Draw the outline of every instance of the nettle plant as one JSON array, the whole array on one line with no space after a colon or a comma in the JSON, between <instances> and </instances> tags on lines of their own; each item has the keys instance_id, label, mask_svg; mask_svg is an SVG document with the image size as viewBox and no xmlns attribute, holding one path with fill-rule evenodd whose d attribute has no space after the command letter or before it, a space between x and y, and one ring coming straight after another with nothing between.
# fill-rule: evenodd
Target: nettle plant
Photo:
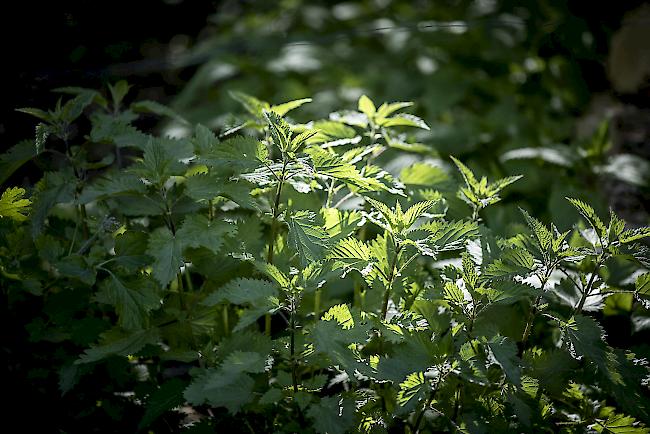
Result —
<instances>
[{"instance_id":1,"label":"nettle plant","mask_svg":"<svg viewBox=\"0 0 650 434\"><path fill-rule=\"evenodd\" d=\"M504 237L492 232L480 215L486 207L499 206L500 196L519 175L489 182L452 156L460 176L445 161L396 164L400 157L430 149L410 140L413 128L428 129L420 118L403 112L411 102L375 104L363 95L356 111L333 112L328 119L300 124L285 115L311 100L305 99L273 105L242 93L232 93L248 113L241 123L218 132L201 125L193 126L165 106L148 101L124 104L130 86L123 82L109 87L108 98L95 91L77 88L60 89L73 97L50 111L22 109L40 119L35 140L22 142L2 156L3 180L30 158L45 170L42 178L32 188L6 188L0 200L0 265L3 295L14 308L30 303L43 306L25 325L32 342L56 342L56 351L43 356L59 379L60 393L88 401L85 418L107 412L117 425L133 430L172 431L186 427L237 431L341 433L350 432L649 432L639 420L648 420L647 382L649 373L644 359L628 350L610 347L597 318L610 299L645 309L650 301L649 251L639 241L650 236L650 227L630 229L612 212L606 225L586 202L568 198L584 218L566 233L541 222L522 209L516 236ZM136 128L142 114L168 116L191 132L184 138L158 137ZM449 204L467 202L460 219L448 217Z\"/></svg>"}]
</instances>

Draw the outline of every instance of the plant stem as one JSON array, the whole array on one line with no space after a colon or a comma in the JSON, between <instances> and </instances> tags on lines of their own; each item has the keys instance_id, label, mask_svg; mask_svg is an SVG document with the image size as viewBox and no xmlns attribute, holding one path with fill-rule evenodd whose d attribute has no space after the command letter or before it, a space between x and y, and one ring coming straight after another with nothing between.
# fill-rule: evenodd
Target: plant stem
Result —
<instances>
[{"instance_id":1,"label":"plant stem","mask_svg":"<svg viewBox=\"0 0 650 434\"><path fill-rule=\"evenodd\" d=\"M473 208L472 217L472 221L474 222L478 222L479 220L479 207L476 205L474 205Z\"/></svg>"},{"instance_id":2,"label":"plant stem","mask_svg":"<svg viewBox=\"0 0 650 434\"><path fill-rule=\"evenodd\" d=\"M177 275L177 286L179 298L180 305L182 310L186 310L186 306L184 296L184 290L183 285L182 274L179 272Z\"/></svg>"},{"instance_id":3,"label":"plant stem","mask_svg":"<svg viewBox=\"0 0 650 434\"><path fill-rule=\"evenodd\" d=\"M267 259L267 263L272 264L274 256L274 246L276 235L277 220L279 213L280 201L287 163L284 159L283 165L282 172L277 185L272 213L272 217L270 239L268 250Z\"/></svg>"},{"instance_id":4,"label":"plant stem","mask_svg":"<svg viewBox=\"0 0 650 434\"><path fill-rule=\"evenodd\" d=\"M526 349L525 348L527 341L532 330L532 326L540 304L542 297L541 292L537 297L529 314L526 323L525 329L522 338L522 348Z\"/></svg>"},{"instance_id":5,"label":"plant stem","mask_svg":"<svg viewBox=\"0 0 650 434\"><path fill-rule=\"evenodd\" d=\"M292 382L294 394L298 391L297 370L297 363L295 355L295 328L296 304L295 297L293 294L291 300L290 323L290 356L292 368Z\"/></svg>"},{"instance_id":6,"label":"plant stem","mask_svg":"<svg viewBox=\"0 0 650 434\"><path fill-rule=\"evenodd\" d=\"M224 333L227 337L230 334L229 329L229 317L228 306L229 305L225 304L222 311L223 319Z\"/></svg>"},{"instance_id":7,"label":"plant stem","mask_svg":"<svg viewBox=\"0 0 650 434\"><path fill-rule=\"evenodd\" d=\"M86 209L84 204L80 204L82 205L79 205L79 211L81 222L82 233L84 237L84 238L88 238L89 234L89 230L87 222L87 214Z\"/></svg>"},{"instance_id":8,"label":"plant stem","mask_svg":"<svg viewBox=\"0 0 650 434\"><path fill-rule=\"evenodd\" d=\"M381 315L382 320L386 320L388 305L390 294L393 284L394 279L396 275L396 268L399 255L401 250L401 246L397 243L395 254L392 260L388 277L388 281L385 292L383 297L383 301Z\"/></svg>"},{"instance_id":9,"label":"plant stem","mask_svg":"<svg viewBox=\"0 0 650 434\"><path fill-rule=\"evenodd\" d=\"M325 208L330 208L334 193L335 178L332 178L329 184L328 189L326 201Z\"/></svg>"},{"instance_id":10,"label":"plant stem","mask_svg":"<svg viewBox=\"0 0 650 434\"><path fill-rule=\"evenodd\" d=\"M522 338L522 352L526 347L527 341L531 333L534 320L539 308L543 295L544 289L552 272L555 267L555 264L548 267L544 275L540 280L541 286L541 292L536 298L532 308L527 318L526 323L525 329Z\"/></svg>"},{"instance_id":11,"label":"plant stem","mask_svg":"<svg viewBox=\"0 0 650 434\"><path fill-rule=\"evenodd\" d=\"M577 306L575 308L572 315L574 315L581 312L588 297L593 289L592 287L595 281L598 274L599 269L605 259L605 255L600 255L596 261L596 263L589 280L586 286L582 292L582 295Z\"/></svg>"},{"instance_id":12,"label":"plant stem","mask_svg":"<svg viewBox=\"0 0 650 434\"><path fill-rule=\"evenodd\" d=\"M316 320L318 320L320 311L321 294L321 290L316 288L314 296L314 316Z\"/></svg>"},{"instance_id":13,"label":"plant stem","mask_svg":"<svg viewBox=\"0 0 650 434\"><path fill-rule=\"evenodd\" d=\"M287 160L284 158L281 176L278 178L276 174L278 182L276 190L272 212L272 219L270 231L270 238L267 256L267 263L272 265L274 258L274 247L276 236L277 221L279 214L280 201L284 179L286 174ZM272 327L271 315L267 313L265 316L265 334L269 337L271 334L271 325Z\"/></svg>"},{"instance_id":14,"label":"plant stem","mask_svg":"<svg viewBox=\"0 0 650 434\"><path fill-rule=\"evenodd\" d=\"M428 398L416 419L413 428L415 434L419 433L419 428L422 421L424 415L427 409L433 401L437 390L438 382L432 389Z\"/></svg>"}]
</instances>

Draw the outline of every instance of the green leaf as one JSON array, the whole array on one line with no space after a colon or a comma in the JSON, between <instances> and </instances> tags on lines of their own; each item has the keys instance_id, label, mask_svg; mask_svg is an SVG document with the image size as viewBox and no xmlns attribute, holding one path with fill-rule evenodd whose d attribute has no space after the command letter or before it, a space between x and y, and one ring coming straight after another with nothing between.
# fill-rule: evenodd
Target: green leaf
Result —
<instances>
[{"instance_id":1,"label":"green leaf","mask_svg":"<svg viewBox=\"0 0 650 434\"><path fill-rule=\"evenodd\" d=\"M178 230L176 236L180 241L182 248L191 247L195 248L204 247L216 254L218 254L223 244L226 237L231 237L235 235L237 231L236 226L226 221L216 220L210 221L207 217L197 214L187 216Z\"/></svg>"},{"instance_id":2,"label":"green leaf","mask_svg":"<svg viewBox=\"0 0 650 434\"><path fill-rule=\"evenodd\" d=\"M209 306L213 306L224 301L235 304L251 304L261 299L264 300L278 295L278 289L275 283L264 280L245 278L239 278L230 281L225 285L209 295L203 300L202 304Z\"/></svg>"},{"instance_id":3,"label":"green leaf","mask_svg":"<svg viewBox=\"0 0 650 434\"><path fill-rule=\"evenodd\" d=\"M96 362L111 356L126 356L135 354L144 348L147 344L157 344L159 340L159 333L157 328L152 328L129 333L125 333L118 329L112 329L106 332L101 335L101 343L86 350L82 356L74 363L81 364Z\"/></svg>"},{"instance_id":4,"label":"green leaf","mask_svg":"<svg viewBox=\"0 0 650 434\"><path fill-rule=\"evenodd\" d=\"M295 109L303 105L303 104L312 102L312 98L304 98L302 99L294 100L283 103L276 105L271 105L270 110L276 113L281 116L283 116L290 111Z\"/></svg>"},{"instance_id":5,"label":"green leaf","mask_svg":"<svg viewBox=\"0 0 650 434\"><path fill-rule=\"evenodd\" d=\"M618 371L618 362L615 355L603 340L604 331L600 325L592 318L580 315L577 315L569 320L565 325L565 331L570 352L574 357L579 356L583 356L595 365L600 373L606 376L614 383L622 383L621 375Z\"/></svg>"},{"instance_id":6,"label":"green leaf","mask_svg":"<svg viewBox=\"0 0 650 434\"><path fill-rule=\"evenodd\" d=\"M599 236L603 237L607 234L607 230L601 219L600 219L591 206L580 200L572 198L566 197L569 202L577 208L580 213L588 222L597 233Z\"/></svg>"},{"instance_id":7,"label":"green leaf","mask_svg":"<svg viewBox=\"0 0 650 434\"><path fill-rule=\"evenodd\" d=\"M608 434L648 434L650 430L635 420L633 417L615 413L613 407L606 407L605 410L609 412L606 420L597 420L596 423L591 426L596 432Z\"/></svg>"},{"instance_id":8,"label":"green leaf","mask_svg":"<svg viewBox=\"0 0 650 434\"><path fill-rule=\"evenodd\" d=\"M78 255L69 255L56 262L53 265L59 272L63 276L74 278L88 285L93 285L95 282L96 275L94 270L88 264L86 257Z\"/></svg>"},{"instance_id":9,"label":"green leaf","mask_svg":"<svg viewBox=\"0 0 650 434\"><path fill-rule=\"evenodd\" d=\"M527 159L538 159L548 163L557 165L563 167L570 167L574 165L578 159L575 152L568 146L557 146L555 147L518 148L517 148L504 153L499 159L503 162L512 160Z\"/></svg>"},{"instance_id":10,"label":"green leaf","mask_svg":"<svg viewBox=\"0 0 650 434\"><path fill-rule=\"evenodd\" d=\"M363 242L353 237L349 237L340 241L331 251L327 256L328 259L333 261L332 270L343 269L345 275L351 270L357 270L363 275L369 274L375 261L372 257L370 248Z\"/></svg>"},{"instance_id":11,"label":"green leaf","mask_svg":"<svg viewBox=\"0 0 650 434\"><path fill-rule=\"evenodd\" d=\"M161 186L173 175L179 175L183 173L184 169L184 165L182 164L168 152L166 148L160 140L150 139L144 147L143 158L141 162L137 165L132 166L132 170L140 176L146 179L155 185Z\"/></svg>"},{"instance_id":12,"label":"green leaf","mask_svg":"<svg viewBox=\"0 0 650 434\"><path fill-rule=\"evenodd\" d=\"M295 153L299 151L306 143L310 139L318 134L318 130L308 130L299 134L292 139L291 147L290 151Z\"/></svg>"},{"instance_id":13,"label":"green leaf","mask_svg":"<svg viewBox=\"0 0 650 434\"><path fill-rule=\"evenodd\" d=\"M234 351L225 359L221 369L223 370L224 374L231 374L236 375L240 373L261 373L265 371L267 358L258 352L248 351ZM206 387L210 387L210 383L208 383Z\"/></svg>"},{"instance_id":14,"label":"green leaf","mask_svg":"<svg viewBox=\"0 0 650 434\"><path fill-rule=\"evenodd\" d=\"M415 127L420 128L426 130L430 130L430 127L420 118L414 115L402 113L378 122L379 125L383 127L389 127L402 126Z\"/></svg>"},{"instance_id":15,"label":"green leaf","mask_svg":"<svg viewBox=\"0 0 650 434\"><path fill-rule=\"evenodd\" d=\"M40 109L36 108L28 107L19 108L15 110L22 113L28 114L46 122L51 122L53 119L52 114Z\"/></svg>"},{"instance_id":16,"label":"green leaf","mask_svg":"<svg viewBox=\"0 0 650 434\"><path fill-rule=\"evenodd\" d=\"M493 195L499 192L504 188L512 184L523 177L522 175L514 175L516 176L511 176L500 179L495 181L489 185L488 190L490 195Z\"/></svg>"},{"instance_id":17,"label":"green leaf","mask_svg":"<svg viewBox=\"0 0 650 434\"><path fill-rule=\"evenodd\" d=\"M145 412L138 426L138 430L142 430L150 425L167 411L179 406L185 402L183 392L187 385L186 381L176 378L172 378L164 383L157 389L151 393L147 400Z\"/></svg>"},{"instance_id":18,"label":"green leaf","mask_svg":"<svg viewBox=\"0 0 650 434\"><path fill-rule=\"evenodd\" d=\"M205 371L200 375L185 389L184 394L185 399L192 405L201 405L206 402L215 407L226 407L230 413L234 414L238 413L242 406L252 401L253 395L254 380L248 375L244 373L226 373L221 369L210 369Z\"/></svg>"},{"instance_id":19,"label":"green leaf","mask_svg":"<svg viewBox=\"0 0 650 434\"><path fill-rule=\"evenodd\" d=\"M333 240L338 240L349 237L351 235L358 229L358 225L361 220L361 214L356 211L344 211L334 208L322 208L321 210L325 223L325 230Z\"/></svg>"},{"instance_id":20,"label":"green leaf","mask_svg":"<svg viewBox=\"0 0 650 434\"><path fill-rule=\"evenodd\" d=\"M43 150L46 142L51 130L48 126L39 123L35 128L35 135L34 142L36 154L40 154Z\"/></svg>"},{"instance_id":21,"label":"green leaf","mask_svg":"<svg viewBox=\"0 0 650 434\"><path fill-rule=\"evenodd\" d=\"M229 91L230 96L237 101L251 114L257 117L262 117L263 110L269 110L269 104L254 97L239 91Z\"/></svg>"},{"instance_id":22,"label":"green leaf","mask_svg":"<svg viewBox=\"0 0 650 434\"><path fill-rule=\"evenodd\" d=\"M325 230L321 227L313 224L316 216L313 212L301 210L291 215L287 222L289 226L289 243L297 252L301 264L304 268L309 264L324 259L326 252L329 247L329 236Z\"/></svg>"},{"instance_id":23,"label":"green leaf","mask_svg":"<svg viewBox=\"0 0 650 434\"><path fill-rule=\"evenodd\" d=\"M376 116L379 119L384 118L388 116L397 111L407 107L413 106L413 102L396 102L392 103L382 103L380 107L377 109Z\"/></svg>"},{"instance_id":24,"label":"green leaf","mask_svg":"<svg viewBox=\"0 0 650 434\"><path fill-rule=\"evenodd\" d=\"M488 341L487 345L491 351L499 365L501 366L507 379L513 384L517 386L521 386L521 369L522 363L517 354L518 352L516 344L509 338L498 335Z\"/></svg>"},{"instance_id":25,"label":"green leaf","mask_svg":"<svg viewBox=\"0 0 650 434\"><path fill-rule=\"evenodd\" d=\"M42 179L36 185L35 191L32 197L33 202L31 215L32 231L32 236L36 237L40 233L50 211L52 207L60 203L71 202L74 198L77 180L71 172L66 170L58 172L45 172Z\"/></svg>"},{"instance_id":26,"label":"green leaf","mask_svg":"<svg viewBox=\"0 0 650 434\"><path fill-rule=\"evenodd\" d=\"M79 117L83 112L93 101L96 96L92 93L82 93L67 102L63 107L61 111L61 118L64 122L71 123Z\"/></svg>"},{"instance_id":27,"label":"green leaf","mask_svg":"<svg viewBox=\"0 0 650 434\"><path fill-rule=\"evenodd\" d=\"M429 388L424 376L424 372L415 372L408 375L406 379L401 383L399 385L399 391L397 397L397 401L400 406L405 406L411 402L416 403L425 398L427 392Z\"/></svg>"},{"instance_id":28,"label":"green leaf","mask_svg":"<svg viewBox=\"0 0 650 434\"><path fill-rule=\"evenodd\" d=\"M31 140L23 140L14 146L8 149L4 154L0 155L0 185L5 183L8 178L17 170L28 161L30 161L36 154L34 144Z\"/></svg>"},{"instance_id":29,"label":"green leaf","mask_svg":"<svg viewBox=\"0 0 650 434\"><path fill-rule=\"evenodd\" d=\"M637 293L643 295L650 295L650 273L645 273L638 276L635 283L635 288Z\"/></svg>"},{"instance_id":30,"label":"green leaf","mask_svg":"<svg viewBox=\"0 0 650 434\"><path fill-rule=\"evenodd\" d=\"M458 168L467 186L473 190L478 189L479 184L473 172L465 165L459 160L452 156L449 156Z\"/></svg>"},{"instance_id":31,"label":"green leaf","mask_svg":"<svg viewBox=\"0 0 650 434\"><path fill-rule=\"evenodd\" d=\"M416 220L431 209L439 201L435 200L428 200L426 201L418 202L412 205L403 215L402 222L402 226L406 229L410 228Z\"/></svg>"},{"instance_id":32,"label":"green leaf","mask_svg":"<svg viewBox=\"0 0 650 434\"><path fill-rule=\"evenodd\" d=\"M124 173L114 172L112 173L107 173L90 184L85 186L77 201L81 204L85 204L97 200L116 196L143 195L146 193L146 186L136 175L129 173Z\"/></svg>"},{"instance_id":33,"label":"green leaf","mask_svg":"<svg viewBox=\"0 0 650 434\"><path fill-rule=\"evenodd\" d=\"M364 176L355 166L344 161L341 157L334 153L315 146L308 148L305 152L311 157L316 173L329 178L337 179L354 186L358 188L362 191L370 191L387 190L387 187L376 179Z\"/></svg>"},{"instance_id":34,"label":"green leaf","mask_svg":"<svg viewBox=\"0 0 650 434\"><path fill-rule=\"evenodd\" d=\"M270 111L264 111L264 116L267 122L269 130L275 144L281 152L285 153L291 151L291 140L292 134L290 125L279 115L277 113Z\"/></svg>"},{"instance_id":35,"label":"green leaf","mask_svg":"<svg viewBox=\"0 0 650 434\"><path fill-rule=\"evenodd\" d=\"M534 258L527 250L519 248L513 248L505 250L501 253L501 257L486 267L483 277L488 278L507 278L519 275L524 276L534 270L535 266Z\"/></svg>"},{"instance_id":36,"label":"green leaf","mask_svg":"<svg viewBox=\"0 0 650 434\"><path fill-rule=\"evenodd\" d=\"M553 236L551 232L538 220L531 216L524 210L520 208L520 212L523 214L526 221L528 225L531 229L537 241L537 246L541 253L546 253L551 248L553 241Z\"/></svg>"},{"instance_id":37,"label":"green leaf","mask_svg":"<svg viewBox=\"0 0 650 434\"><path fill-rule=\"evenodd\" d=\"M279 270L275 265L264 262L256 261L254 263L255 268L277 283L281 288L285 289L290 286L290 281L286 274Z\"/></svg>"},{"instance_id":38,"label":"green leaf","mask_svg":"<svg viewBox=\"0 0 650 434\"><path fill-rule=\"evenodd\" d=\"M240 136L235 136L224 141L213 147L210 151L203 154L198 160L200 162L224 171L227 173L241 173L247 171L253 170L260 166L260 163L266 160L268 156L268 151L265 145L254 137Z\"/></svg>"},{"instance_id":39,"label":"green leaf","mask_svg":"<svg viewBox=\"0 0 650 434\"><path fill-rule=\"evenodd\" d=\"M130 107L134 112L139 113L146 113L153 114L161 116L165 116L184 124L188 124L188 121L172 109L166 106L155 101L145 100L133 103Z\"/></svg>"},{"instance_id":40,"label":"green leaf","mask_svg":"<svg viewBox=\"0 0 650 434\"><path fill-rule=\"evenodd\" d=\"M322 398L317 404L312 404L307 412L307 416L314 421L314 428L317 433L322 434L344 434L352 428L354 423L354 409L345 403L343 399L336 396Z\"/></svg>"},{"instance_id":41,"label":"green leaf","mask_svg":"<svg viewBox=\"0 0 650 434\"><path fill-rule=\"evenodd\" d=\"M638 301L642 303L646 309L650 309L650 273L645 273L638 276L635 282L635 295Z\"/></svg>"},{"instance_id":42,"label":"green leaf","mask_svg":"<svg viewBox=\"0 0 650 434\"><path fill-rule=\"evenodd\" d=\"M153 266L153 275L164 288L170 281L176 277L181 267L184 263L181 256L182 252L182 241L168 229L161 227L152 232L149 238L147 253L154 258Z\"/></svg>"},{"instance_id":43,"label":"green leaf","mask_svg":"<svg viewBox=\"0 0 650 434\"><path fill-rule=\"evenodd\" d=\"M395 232L399 232L402 220L402 212L400 203L396 200L395 211L394 211L385 204L372 198L366 197L365 200L377 211L381 214L385 221L385 224L379 224L382 228L387 230L392 233ZM376 223L380 223L375 221L374 221Z\"/></svg>"},{"instance_id":44,"label":"green leaf","mask_svg":"<svg viewBox=\"0 0 650 434\"><path fill-rule=\"evenodd\" d=\"M27 220L27 213L31 204L31 200L23 198L25 191L23 188L15 187L10 187L3 192L0 198L0 218L9 218L19 222Z\"/></svg>"},{"instance_id":45,"label":"green leaf","mask_svg":"<svg viewBox=\"0 0 650 434\"><path fill-rule=\"evenodd\" d=\"M152 258L146 254L147 244L148 237L146 233L137 231L127 231L115 237L115 253L114 262L124 267L128 270L132 272L150 263Z\"/></svg>"},{"instance_id":46,"label":"green leaf","mask_svg":"<svg viewBox=\"0 0 650 434\"><path fill-rule=\"evenodd\" d=\"M424 224L418 227L416 231L424 231L429 234L427 238L427 243L437 252L456 250L463 248L467 240L478 235L478 227L477 223L469 221L459 221L447 222L440 220L436 220Z\"/></svg>"},{"instance_id":47,"label":"green leaf","mask_svg":"<svg viewBox=\"0 0 650 434\"><path fill-rule=\"evenodd\" d=\"M443 291L443 298L448 302L458 307L462 308L470 302L465 299L463 292L456 283L452 282L446 282Z\"/></svg>"},{"instance_id":48,"label":"green leaf","mask_svg":"<svg viewBox=\"0 0 650 434\"><path fill-rule=\"evenodd\" d=\"M376 108L373 102L366 95L362 95L358 101L358 110L363 113L371 119L373 118L376 112Z\"/></svg>"},{"instance_id":49,"label":"green leaf","mask_svg":"<svg viewBox=\"0 0 650 434\"><path fill-rule=\"evenodd\" d=\"M625 244L645 238L650 237L650 227L642 227L639 228L627 230L621 233L619 240L621 243Z\"/></svg>"},{"instance_id":50,"label":"green leaf","mask_svg":"<svg viewBox=\"0 0 650 434\"><path fill-rule=\"evenodd\" d=\"M334 320L344 329L351 329L354 325L354 320L347 304L340 304L331 307L328 311L323 314L322 319L324 321L329 321Z\"/></svg>"},{"instance_id":51,"label":"green leaf","mask_svg":"<svg viewBox=\"0 0 650 434\"><path fill-rule=\"evenodd\" d=\"M107 84L113 100L114 107L119 107L124 98L128 93L131 87L125 80L119 80L115 85Z\"/></svg>"},{"instance_id":52,"label":"green leaf","mask_svg":"<svg viewBox=\"0 0 650 434\"><path fill-rule=\"evenodd\" d=\"M157 289L154 283L147 279L143 278L130 282L128 286L114 274L110 273L110 278L103 281L100 285L98 293L94 296L96 301L114 306L118 316L118 324L126 330L139 330L147 327L149 320L149 312L161 307L161 299L157 292Z\"/></svg>"}]
</instances>

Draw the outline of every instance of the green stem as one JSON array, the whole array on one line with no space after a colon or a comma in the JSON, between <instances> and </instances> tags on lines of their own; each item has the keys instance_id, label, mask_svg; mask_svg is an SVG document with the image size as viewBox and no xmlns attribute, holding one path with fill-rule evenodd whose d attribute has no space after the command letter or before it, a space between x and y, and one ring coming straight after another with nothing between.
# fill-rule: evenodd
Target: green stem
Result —
<instances>
[{"instance_id":1,"label":"green stem","mask_svg":"<svg viewBox=\"0 0 650 434\"><path fill-rule=\"evenodd\" d=\"M329 184L328 189L326 201L325 208L330 208L334 193L335 178L332 178Z\"/></svg>"},{"instance_id":2,"label":"green stem","mask_svg":"<svg viewBox=\"0 0 650 434\"><path fill-rule=\"evenodd\" d=\"M82 233L84 237L84 238L88 238L89 232L89 230L87 222L87 214L86 209L84 204L80 204L82 205L79 205L79 210L81 221Z\"/></svg>"},{"instance_id":3,"label":"green stem","mask_svg":"<svg viewBox=\"0 0 650 434\"><path fill-rule=\"evenodd\" d=\"M605 255L600 255L597 260L587 285L582 292L582 295L577 306L575 308L572 314L573 315L581 312L587 299L591 293L593 289L592 287L595 281L598 274L599 269L605 259Z\"/></svg>"},{"instance_id":4,"label":"green stem","mask_svg":"<svg viewBox=\"0 0 650 434\"><path fill-rule=\"evenodd\" d=\"M272 218L270 232L270 238L267 256L267 263L272 264L274 259L274 247L276 236L277 226L277 222L279 214L280 202L283 184L286 174L287 160L284 158L281 175L278 179L278 180L272 212ZM270 337L271 334L271 315L267 313L265 316L265 334Z\"/></svg>"},{"instance_id":5,"label":"green stem","mask_svg":"<svg viewBox=\"0 0 650 434\"><path fill-rule=\"evenodd\" d=\"M279 211L281 195L284 181L286 173L285 174L287 163L286 159L283 164L282 172L277 185L272 213L272 217L270 239L268 250L267 259L267 263L272 264L274 257L274 246L276 235L277 220L280 213Z\"/></svg>"},{"instance_id":6,"label":"green stem","mask_svg":"<svg viewBox=\"0 0 650 434\"><path fill-rule=\"evenodd\" d=\"M460 408L461 403L463 383L459 382L457 386L454 398L454 408L452 418L451 418L454 423L456 423L461 411L461 406Z\"/></svg>"},{"instance_id":7,"label":"green stem","mask_svg":"<svg viewBox=\"0 0 650 434\"><path fill-rule=\"evenodd\" d=\"M524 332L522 338L522 353L524 349L525 350L527 342L531 332L535 317L538 312L540 303L541 303L544 291L544 289L549 278L557 263L553 263L552 265L548 267L543 277L540 278L541 290L540 294L536 297L535 301L528 315Z\"/></svg>"},{"instance_id":8,"label":"green stem","mask_svg":"<svg viewBox=\"0 0 650 434\"><path fill-rule=\"evenodd\" d=\"M432 389L428 398L416 419L413 427L414 433L417 434L419 433L419 428L422 421L424 415L434 399L437 389L439 383L436 384Z\"/></svg>"},{"instance_id":9,"label":"green stem","mask_svg":"<svg viewBox=\"0 0 650 434\"><path fill-rule=\"evenodd\" d=\"M314 296L314 316L316 320L318 320L320 312L321 295L321 291L320 289L316 289Z\"/></svg>"},{"instance_id":10,"label":"green stem","mask_svg":"<svg viewBox=\"0 0 650 434\"><path fill-rule=\"evenodd\" d=\"M291 302L290 321L290 356L292 368L292 382L294 394L298 392L297 369L297 361L295 355L295 329L296 325L295 321L296 313L296 305L295 296L292 296Z\"/></svg>"},{"instance_id":11,"label":"green stem","mask_svg":"<svg viewBox=\"0 0 650 434\"><path fill-rule=\"evenodd\" d=\"M388 282L384 294L381 315L382 320L386 320L388 305L390 294L393 284L394 279L396 275L396 268L399 255L402 247L398 244L396 246L396 251L391 263L388 278L387 277Z\"/></svg>"},{"instance_id":12,"label":"green stem","mask_svg":"<svg viewBox=\"0 0 650 434\"><path fill-rule=\"evenodd\" d=\"M472 221L474 222L478 222L480 218L479 217L479 207L476 205L474 205L473 208L472 217Z\"/></svg>"},{"instance_id":13,"label":"green stem","mask_svg":"<svg viewBox=\"0 0 650 434\"><path fill-rule=\"evenodd\" d=\"M228 304L224 304L222 312L223 318L224 333L227 337L230 333L229 328L229 313L228 308L229 308Z\"/></svg>"},{"instance_id":14,"label":"green stem","mask_svg":"<svg viewBox=\"0 0 650 434\"><path fill-rule=\"evenodd\" d=\"M184 291L182 278L182 274L179 272L177 275L177 287L179 298L179 302L182 310L186 310L186 306L184 296Z\"/></svg>"}]
</instances>

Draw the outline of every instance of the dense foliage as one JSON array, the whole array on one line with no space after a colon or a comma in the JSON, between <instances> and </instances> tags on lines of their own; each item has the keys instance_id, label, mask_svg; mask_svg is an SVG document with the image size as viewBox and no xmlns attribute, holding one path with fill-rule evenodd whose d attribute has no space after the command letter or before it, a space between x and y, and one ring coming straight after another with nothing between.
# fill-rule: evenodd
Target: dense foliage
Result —
<instances>
[{"instance_id":1,"label":"dense foliage","mask_svg":"<svg viewBox=\"0 0 650 434\"><path fill-rule=\"evenodd\" d=\"M43 176L29 191L15 186L5 189L0 200L0 265L3 294L10 310L24 312L36 305L25 325L35 353L34 382L57 374L60 392L70 400L74 415L60 431L175 431L188 426L190 431L350 433L354 432L649 432L642 421L649 421L647 346L616 348L599 324L603 317L625 313L645 325L650 298L650 253L643 242L650 234L650 227L630 228L612 211L605 220L584 200L567 196L569 226L540 221L524 204L514 219L494 227L484 224L486 211L518 205L507 193L526 178L514 172L492 180L457 159L430 159L430 147L413 141L415 131L430 129L406 101L377 104L363 94L355 107L330 113L326 118L299 123L292 117L312 101L308 98L273 105L240 92L231 92L246 114L235 116L241 123L215 130L190 122L170 108L151 101L127 103L129 86L121 81L104 93L80 88L59 89L67 96L53 110L21 109L39 119L35 137L12 148L0 159L2 182L29 159L43 168ZM189 135L175 138L151 134L136 127L142 116L160 115L184 126Z\"/></svg>"}]
</instances>

